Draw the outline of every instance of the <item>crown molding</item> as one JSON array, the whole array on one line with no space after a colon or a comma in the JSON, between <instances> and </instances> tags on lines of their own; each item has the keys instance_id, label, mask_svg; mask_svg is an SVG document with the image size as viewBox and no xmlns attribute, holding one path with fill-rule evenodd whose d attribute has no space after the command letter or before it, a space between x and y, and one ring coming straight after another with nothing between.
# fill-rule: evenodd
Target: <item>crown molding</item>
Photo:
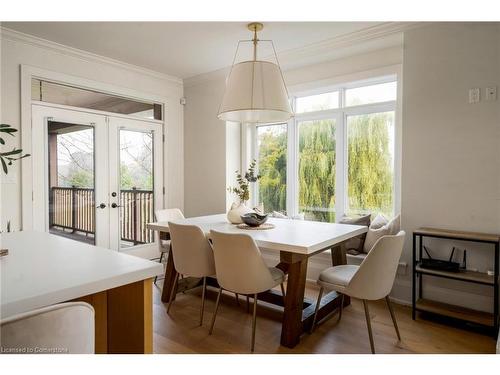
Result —
<instances>
[{"instance_id":1,"label":"crown molding","mask_svg":"<svg viewBox=\"0 0 500 375\"><path fill-rule=\"evenodd\" d=\"M284 51L278 52L279 62L284 71L288 70L286 66L291 65L290 69L313 64L346 57L346 55L335 57L331 56L332 51L344 49L358 45L374 43L385 38L399 34L411 29L423 26L424 22L386 22L377 25L304 46ZM229 71L230 65L224 68L190 77L184 79L184 86L189 87L217 79L225 78ZM390 47L390 45L385 45L380 47L381 49ZM358 54L363 52L358 51L352 54Z\"/></svg>"},{"instance_id":2,"label":"crown molding","mask_svg":"<svg viewBox=\"0 0 500 375\"><path fill-rule=\"evenodd\" d=\"M2 39L18 42L44 49L67 56L78 58L84 61L105 64L133 72L149 76L153 78L160 79L179 85L183 86L183 80L180 78L124 62L75 48L34 36L1 26L0 27L0 34Z\"/></svg>"}]
</instances>

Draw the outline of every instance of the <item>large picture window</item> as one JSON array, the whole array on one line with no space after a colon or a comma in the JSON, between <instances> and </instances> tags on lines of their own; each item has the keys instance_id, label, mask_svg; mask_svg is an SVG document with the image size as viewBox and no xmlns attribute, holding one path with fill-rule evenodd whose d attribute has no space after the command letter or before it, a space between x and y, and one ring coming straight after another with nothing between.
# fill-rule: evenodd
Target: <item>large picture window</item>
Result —
<instances>
[{"instance_id":1,"label":"large picture window","mask_svg":"<svg viewBox=\"0 0 500 375\"><path fill-rule=\"evenodd\" d=\"M397 208L395 163L396 157L396 130L397 82L396 77L385 77L362 84L352 83L307 95L297 95L291 99L296 116L286 124L255 125L255 157L258 162L259 172L262 176L253 198L255 204L263 203L266 212L278 211L291 216L301 215L307 220L333 222L338 221L345 215L371 214L381 213L391 216Z\"/></svg>"}]
</instances>

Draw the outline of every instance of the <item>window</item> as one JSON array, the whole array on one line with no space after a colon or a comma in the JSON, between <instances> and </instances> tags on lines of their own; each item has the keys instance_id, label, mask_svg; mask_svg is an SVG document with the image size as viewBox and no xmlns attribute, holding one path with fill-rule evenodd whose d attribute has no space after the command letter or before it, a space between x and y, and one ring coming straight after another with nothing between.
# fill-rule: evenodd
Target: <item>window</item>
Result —
<instances>
[{"instance_id":1,"label":"window","mask_svg":"<svg viewBox=\"0 0 500 375\"><path fill-rule=\"evenodd\" d=\"M392 215L397 207L395 168L395 131L395 114L397 101L397 82L395 77L386 77L367 84L348 84L320 94L292 97L292 103L296 116L287 124L256 125L256 154L261 178L253 198L255 204L263 203L265 212L280 211L292 216L303 215L305 219L330 222L339 221L343 215L353 215L366 213Z\"/></svg>"},{"instance_id":2,"label":"window","mask_svg":"<svg viewBox=\"0 0 500 375\"><path fill-rule=\"evenodd\" d=\"M271 125L259 126L257 129L257 143L258 151L259 171L261 178L258 191L259 201L263 203L266 211L276 211L281 212L286 211L287 165L287 124Z\"/></svg>"},{"instance_id":3,"label":"window","mask_svg":"<svg viewBox=\"0 0 500 375\"><path fill-rule=\"evenodd\" d=\"M360 214L370 212L380 212L390 216L394 207L393 196L394 164L394 111L389 112L375 113L361 115L347 116L348 177L347 181L348 199L347 214Z\"/></svg>"},{"instance_id":4,"label":"window","mask_svg":"<svg viewBox=\"0 0 500 375\"><path fill-rule=\"evenodd\" d=\"M339 92L330 92L322 94L303 97L296 99L296 113L301 113L317 111L329 109L338 108L339 104Z\"/></svg>"},{"instance_id":5,"label":"window","mask_svg":"<svg viewBox=\"0 0 500 375\"><path fill-rule=\"evenodd\" d=\"M306 121L298 122L299 136L299 166L298 170L299 194L299 212L303 212L307 220L329 221L331 222L335 221L335 176L336 170L335 166L336 160L335 133L335 120L325 119L326 120Z\"/></svg>"}]
</instances>

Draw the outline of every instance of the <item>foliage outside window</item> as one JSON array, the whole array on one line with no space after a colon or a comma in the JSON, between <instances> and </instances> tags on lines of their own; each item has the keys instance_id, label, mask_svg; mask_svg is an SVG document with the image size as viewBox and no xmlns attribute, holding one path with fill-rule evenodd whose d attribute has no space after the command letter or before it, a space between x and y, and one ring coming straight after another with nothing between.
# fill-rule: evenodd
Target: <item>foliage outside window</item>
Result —
<instances>
[{"instance_id":1,"label":"foliage outside window","mask_svg":"<svg viewBox=\"0 0 500 375\"><path fill-rule=\"evenodd\" d=\"M326 93L294 98L296 117L287 124L256 125L256 156L261 177L258 186L258 193L254 203L263 203L266 212L279 211L291 215L304 214L305 219L331 222L338 221L344 214L351 215L366 213L392 215L395 208L394 183L395 118L397 81L385 82L362 86L336 89ZM297 177L289 180L294 186L287 185L287 175ZM341 155L343 165L336 164ZM286 198L292 194L294 199Z\"/></svg>"},{"instance_id":2,"label":"foliage outside window","mask_svg":"<svg viewBox=\"0 0 500 375\"><path fill-rule=\"evenodd\" d=\"M336 157L335 122L332 120L319 120L317 121L307 121L299 123L299 211L305 213L305 219L310 220L335 222L335 189Z\"/></svg>"},{"instance_id":3,"label":"foliage outside window","mask_svg":"<svg viewBox=\"0 0 500 375\"><path fill-rule=\"evenodd\" d=\"M257 129L257 138L259 154L258 153L260 179L258 189L259 202L263 202L266 213L274 211L281 212L286 211L287 166L287 124L278 124L276 125L259 126Z\"/></svg>"}]
</instances>

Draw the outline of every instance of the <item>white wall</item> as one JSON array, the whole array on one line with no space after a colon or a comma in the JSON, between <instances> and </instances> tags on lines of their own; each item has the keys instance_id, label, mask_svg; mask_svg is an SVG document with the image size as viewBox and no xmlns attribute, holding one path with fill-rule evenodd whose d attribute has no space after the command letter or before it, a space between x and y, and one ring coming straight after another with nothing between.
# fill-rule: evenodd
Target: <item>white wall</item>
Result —
<instances>
[{"instance_id":1,"label":"white wall","mask_svg":"<svg viewBox=\"0 0 500 375\"><path fill-rule=\"evenodd\" d=\"M409 235L417 227L426 226L483 232L500 233L500 101L468 104L468 88L481 87L483 96L486 86L500 86L500 24L447 23L430 25L405 32L404 40L402 179L402 225ZM479 309L492 310L491 290L479 287L469 288L464 284L437 279L424 286L430 295L452 303L466 303ZM484 272L493 267L493 256L491 247L477 246L477 254L468 253L468 266ZM410 278L399 279L400 288L397 292L401 298L408 300L410 295ZM434 250L443 250L435 254L445 256L451 250L451 246L433 243L429 246ZM403 259L411 263L411 240L408 235ZM472 249L472 245L464 243L455 243L461 248ZM443 287L455 289L444 291Z\"/></svg>"},{"instance_id":2,"label":"white wall","mask_svg":"<svg viewBox=\"0 0 500 375\"><path fill-rule=\"evenodd\" d=\"M166 132L167 140L164 161L167 173L165 177L166 194L165 205L169 207L183 207L184 202L183 127L183 108L178 101L183 95L183 85L181 80L112 61L71 49L66 49L53 43L47 43L7 31L1 34L1 122L10 124L16 128L20 129L20 65L23 64L104 83L166 98ZM9 172L9 178L2 178L1 195L1 228L5 229L6 221L11 220L13 229L19 229L21 222L21 176L19 162ZM20 147L20 134L8 145Z\"/></svg>"},{"instance_id":3,"label":"white wall","mask_svg":"<svg viewBox=\"0 0 500 375\"><path fill-rule=\"evenodd\" d=\"M224 92L225 81L216 81L204 82L198 85L185 87L185 95L187 102L185 106L184 144L185 192L185 216L197 216L224 212L226 207L226 123L217 119L217 115L220 102Z\"/></svg>"}]
</instances>

